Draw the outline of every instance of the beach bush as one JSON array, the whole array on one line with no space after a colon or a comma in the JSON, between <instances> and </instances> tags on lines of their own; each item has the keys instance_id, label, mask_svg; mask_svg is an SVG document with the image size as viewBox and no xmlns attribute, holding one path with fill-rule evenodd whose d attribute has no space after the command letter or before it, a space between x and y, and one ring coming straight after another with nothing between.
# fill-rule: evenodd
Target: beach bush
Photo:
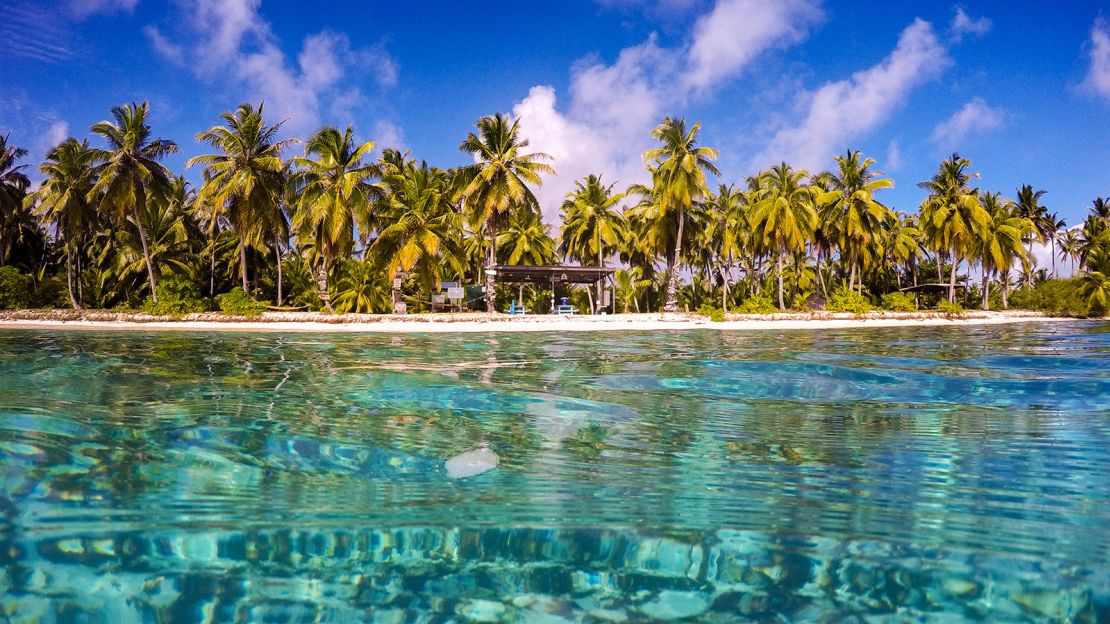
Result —
<instances>
[{"instance_id":1,"label":"beach bush","mask_svg":"<svg viewBox=\"0 0 1110 624\"><path fill-rule=\"evenodd\" d=\"M735 311L741 314L772 314L778 311L777 307L768 296L754 296L745 300Z\"/></svg>"},{"instance_id":2,"label":"beach bush","mask_svg":"<svg viewBox=\"0 0 1110 624\"><path fill-rule=\"evenodd\" d=\"M1046 281L1031 287L1019 289L1010 295L1009 303L1011 308L1038 311L1055 316L1061 316L1084 317L1089 315L1091 311L1088 303L1080 293L1080 280L1076 278L1069 279L1055 279Z\"/></svg>"},{"instance_id":3,"label":"beach bush","mask_svg":"<svg viewBox=\"0 0 1110 624\"><path fill-rule=\"evenodd\" d=\"M718 322L723 322L725 319L725 313L722 309L713 307L712 305L707 304L703 304L697 309L696 313L700 315L707 316L711 321Z\"/></svg>"},{"instance_id":4,"label":"beach bush","mask_svg":"<svg viewBox=\"0 0 1110 624\"><path fill-rule=\"evenodd\" d=\"M266 304L256 301L240 287L236 287L232 291L216 296L216 302L221 312L225 314L240 316L260 316L266 309Z\"/></svg>"},{"instance_id":5,"label":"beach bush","mask_svg":"<svg viewBox=\"0 0 1110 624\"><path fill-rule=\"evenodd\" d=\"M209 307L207 303L200 295L198 290L192 281L182 276L174 275L162 279L156 286L157 302L148 296L143 304L142 309L150 314L162 316L178 316L206 311Z\"/></svg>"},{"instance_id":6,"label":"beach bush","mask_svg":"<svg viewBox=\"0 0 1110 624\"><path fill-rule=\"evenodd\" d=\"M32 277L19 272L14 266L0 266L0 309L17 309L31 307L33 298Z\"/></svg>"},{"instance_id":7,"label":"beach bush","mask_svg":"<svg viewBox=\"0 0 1110 624\"><path fill-rule=\"evenodd\" d=\"M848 312L856 314L863 314L871 311L873 308L869 300L863 295L842 285L832 292L829 297L826 304L825 309L834 312Z\"/></svg>"},{"instance_id":8,"label":"beach bush","mask_svg":"<svg viewBox=\"0 0 1110 624\"><path fill-rule=\"evenodd\" d=\"M882 295L881 300L881 307L885 310L900 312L912 312L917 310L913 297L906 293L902 292L892 292Z\"/></svg>"},{"instance_id":9,"label":"beach bush","mask_svg":"<svg viewBox=\"0 0 1110 624\"><path fill-rule=\"evenodd\" d=\"M937 310L944 314L947 319L960 318L964 316L966 311L964 307L958 303L949 302L944 299L937 304Z\"/></svg>"}]
</instances>

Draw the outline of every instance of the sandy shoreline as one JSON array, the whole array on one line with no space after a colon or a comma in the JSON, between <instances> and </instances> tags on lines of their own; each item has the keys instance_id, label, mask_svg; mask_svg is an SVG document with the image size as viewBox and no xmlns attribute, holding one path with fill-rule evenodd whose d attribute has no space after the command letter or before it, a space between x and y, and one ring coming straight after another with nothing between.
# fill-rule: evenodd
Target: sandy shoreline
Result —
<instances>
[{"instance_id":1,"label":"sandy shoreline","mask_svg":"<svg viewBox=\"0 0 1110 624\"><path fill-rule=\"evenodd\" d=\"M992 312L969 312L961 318L947 318L941 314L928 312L906 313L877 312L862 316L821 312L808 314L730 315L725 322L712 322L705 317L693 314L622 314L606 316L517 316L477 314L351 315L327 315L315 313L270 312L256 318L226 317L214 314L189 315L183 318L155 317L135 312L68 311L21 311L0 313L0 329L210 331L414 333L638 331L687 330L694 329L732 331L874 327L987 325L1027 322L1051 322L1073 320L1024 311Z\"/></svg>"}]
</instances>

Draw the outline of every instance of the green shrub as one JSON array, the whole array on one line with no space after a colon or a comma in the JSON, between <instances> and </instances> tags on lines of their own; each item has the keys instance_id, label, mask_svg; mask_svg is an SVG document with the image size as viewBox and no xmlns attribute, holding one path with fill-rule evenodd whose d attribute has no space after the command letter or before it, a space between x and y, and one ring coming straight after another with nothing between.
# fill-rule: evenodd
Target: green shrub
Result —
<instances>
[{"instance_id":1,"label":"green shrub","mask_svg":"<svg viewBox=\"0 0 1110 624\"><path fill-rule=\"evenodd\" d=\"M779 311L777 307L768 296L753 296L744 301L736 310L737 313L744 314L772 314Z\"/></svg>"},{"instance_id":2,"label":"green shrub","mask_svg":"<svg viewBox=\"0 0 1110 624\"><path fill-rule=\"evenodd\" d=\"M222 294L216 296L216 302L221 312L225 314L241 316L260 316L266 309L266 305L253 299L240 287L236 287L232 291Z\"/></svg>"},{"instance_id":3,"label":"green shrub","mask_svg":"<svg viewBox=\"0 0 1110 624\"><path fill-rule=\"evenodd\" d=\"M205 312L208 308L207 303L202 299L196 286L189 280L181 276L174 275L163 279L155 286L158 297L157 303L148 296L143 305L143 310L151 314L163 316L179 316L191 313Z\"/></svg>"},{"instance_id":4,"label":"green shrub","mask_svg":"<svg viewBox=\"0 0 1110 624\"><path fill-rule=\"evenodd\" d=\"M893 292L882 295L881 300L881 306L883 309L897 312L912 312L917 310L913 297L906 293L902 292Z\"/></svg>"},{"instance_id":5,"label":"green shrub","mask_svg":"<svg viewBox=\"0 0 1110 624\"><path fill-rule=\"evenodd\" d=\"M1012 293L1009 302L1011 308L1040 311L1055 316L1063 316L1084 317L1089 315L1090 311L1088 304L1080 293L1080 280L1075 278L1069 279L1055 279L1046 281L1029 288L1023 288Z\"/></svg>"},{"instance_id":6,"label":"green shrub","mask_svg":"<svg viewBox=\"0 0 1110 624\"><path fill-rule=\"evenodd\" d=\"M863 314L871 311L873 308L869 300L863 295L857 292L842 286L831 292L825 306L826 310L834 312L848 312L856 314Z\"/></svg>"},{"instance_id":7,"label":"green shrub","mask_svg":"<svg viewBox=\"0 0 1110 624\"><path fill-rule=\"evenodd\" d=\"M32 278L19 272L14 266L1 266L0 271L0 309L18 309L31 307L33 301Z\"/></svg>"},{"instance_id":8,"label":"green shrub","mask_svg":"<svg viewBox=\"0 0 1110 624\"><path fill-rule=\"evenodd\" d=\"M716 322L723 322L725 319L725 314L723 310L712 306L712 305L703 303L696 311L697 314L709 317L710 320Z\"/></svg>"},{"instance_id":9,"label":"green shrub","mask_svg":"<svg viewBox=\"0 0 1110 624\"><path fill-rule=\"evenodd\" d=\"M949 302L944 299L937 304L937 310L943 313L948 318L960 318L964 316L966 311L964 307L958 303Z\"/></svg>"}]
</instances>

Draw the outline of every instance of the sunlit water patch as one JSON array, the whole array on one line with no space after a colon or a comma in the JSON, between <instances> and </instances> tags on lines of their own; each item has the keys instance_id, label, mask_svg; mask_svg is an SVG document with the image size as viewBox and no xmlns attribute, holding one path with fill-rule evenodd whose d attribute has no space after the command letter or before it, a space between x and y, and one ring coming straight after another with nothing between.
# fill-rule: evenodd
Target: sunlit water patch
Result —
<instances>
[{"instance_id":1,"label":"sunlit water patch","mask_svg":"<svg viewBox=\"0 0 1110 624\"><path fill-rule=\"evenodd\" d=\"M978 327L800 331L376 336L372 335L0 331L0 622L348 622L457 621L602 622L681 620L721 622L1110 621L1110 335L1105 324L1075 323ZM497 466L466 478L451 478L444 461L484 444L497 456Z\"/></svg>"}]
</instances>

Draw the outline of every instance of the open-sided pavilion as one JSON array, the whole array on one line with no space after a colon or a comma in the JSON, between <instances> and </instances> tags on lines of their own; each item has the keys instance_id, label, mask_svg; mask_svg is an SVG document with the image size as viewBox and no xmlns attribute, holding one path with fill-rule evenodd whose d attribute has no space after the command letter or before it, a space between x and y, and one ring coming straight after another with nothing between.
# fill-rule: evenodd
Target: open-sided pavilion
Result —
<instances>
[{"instance_id":1,"label":"open-sided pavilion","mask_svg":"<svg viewBox=\"0 0 1110 624\"><path fill-rule=\"evenodd\" d=\"M530 284L549 287L551 291L551 307L555 310L555 288L557 284L589 285L596 288L607 280L611 283L616 269L611 268L590 266L562 266L558 265L538 266L510 265L496 265L492 269L496 283ZM600 302L596 302L594 307L601 308Z\"/></svg>"}]
</instances>

